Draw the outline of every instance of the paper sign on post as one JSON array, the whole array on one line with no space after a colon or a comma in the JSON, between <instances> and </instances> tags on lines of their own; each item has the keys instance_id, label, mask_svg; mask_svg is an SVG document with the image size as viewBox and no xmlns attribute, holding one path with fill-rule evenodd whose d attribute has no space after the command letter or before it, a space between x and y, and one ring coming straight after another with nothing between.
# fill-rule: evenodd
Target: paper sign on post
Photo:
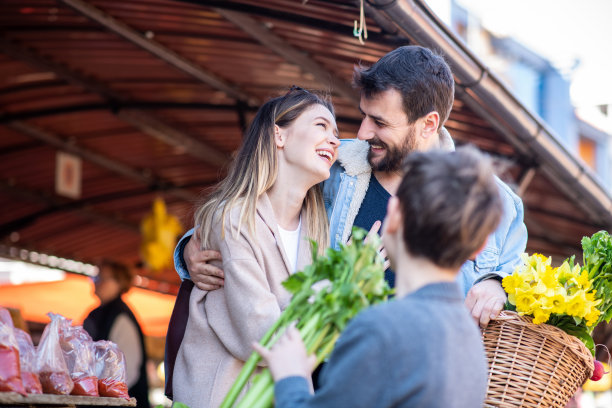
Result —
<instances>
[{"instance_id":1,"label":"paper sign on post","mask_svg":"<svg viewBox=\"0 0 612 408\"><path fill-rule=\"evenodd\" d=\"M66 153L58 151L56 155L56 168L55 189L57 194L74 199L79 199L81 195L82 173L82 162L79 157Z\"/></svg>"}]
</instances>

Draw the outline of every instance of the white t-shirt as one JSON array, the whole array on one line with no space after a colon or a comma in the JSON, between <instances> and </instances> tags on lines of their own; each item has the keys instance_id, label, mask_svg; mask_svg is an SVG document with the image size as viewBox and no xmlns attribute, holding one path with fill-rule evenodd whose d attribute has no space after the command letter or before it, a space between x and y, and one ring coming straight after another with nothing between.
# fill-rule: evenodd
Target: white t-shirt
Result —
<instances>
[{"instance_id":1,"label":"white t-shirt","mask_svg":"<svg viewBox=\"0 0 612 408\"><path fill-rule=\"evenodd\" d=\"M296 230L292 231L286 230L279 226L278 224L278 228L283 246L291 267L290 273L296 272L299 246L300 242L299 242L301 226L301 217L299 224Z\"/></svg>"}]
</instances>

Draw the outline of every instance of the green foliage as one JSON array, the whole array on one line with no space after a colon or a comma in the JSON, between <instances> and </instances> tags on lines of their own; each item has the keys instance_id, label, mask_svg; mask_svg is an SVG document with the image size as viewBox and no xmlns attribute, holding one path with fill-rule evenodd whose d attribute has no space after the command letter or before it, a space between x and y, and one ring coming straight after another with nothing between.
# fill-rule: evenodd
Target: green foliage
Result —
<instances>
[{"instance_id":1,"label":"green foliage","mask_svg":"<svg viewBox=\"0 0 612 408\"><path fill-rule=\"evenodd\" d=\"M598 307L602 313L597 323L604 321L609 323L612 318L612 238L608 232L603 230L594 234L590 237L583 237L582 241L583 255L583 267L588 271L589 277L593 282L593 287L596 291L596 298L603 301Z\"/></svg>"},{"instance_id":2,"label":"green foliage","mask_svg":"<svg viewBox=\"0 0 612 408\"><path fill-rule=\"evenodd\" d=\"M597 307L601 312L599 319L592 326L588 327L583 319L566 316L555 316L549 323L580 339L594 355L595 353L595 345L591 334L593 329L602 321L610 322L612 315L612 239L607 231L602 230L594 234L590 237L583 237L581 241L583 252L583 263L582 270L588 271L588 276L592 283L592 287L595 292L595 298L602 301ZM571 268L573 268L575 260L574 256L568 259Z\"/></svg>"},{"instance_id":3,"label":"green foliage","mask_svg":"<svg viewBox=\"0 0 612 408\"><path fill-rule=\"evenodd\" d=\"M594 356L595 350L595 345L589 329L587 328L585 320L565 315L553 315L549 321L548 324L558 327L567 333L576 337L581 340Z\"/></svg>"}]
</instances>

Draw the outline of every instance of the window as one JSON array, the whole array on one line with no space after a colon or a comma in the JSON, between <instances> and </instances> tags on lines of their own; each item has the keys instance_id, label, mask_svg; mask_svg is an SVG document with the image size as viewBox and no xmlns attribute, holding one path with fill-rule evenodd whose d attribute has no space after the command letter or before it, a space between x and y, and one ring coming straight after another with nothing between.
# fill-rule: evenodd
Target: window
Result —
<instances>
[{"instance_id":1,"label":"window","mask_svg":"<svg viewBox=\"0 0 612 408\"><path fill-rule=\"evenodd\" d=\"M584 136L580 136L579 141L579 155L586 163L591 169L595 170L597 169L596 165L597 147L596 142Z\"/></svg>"}]
</instances>

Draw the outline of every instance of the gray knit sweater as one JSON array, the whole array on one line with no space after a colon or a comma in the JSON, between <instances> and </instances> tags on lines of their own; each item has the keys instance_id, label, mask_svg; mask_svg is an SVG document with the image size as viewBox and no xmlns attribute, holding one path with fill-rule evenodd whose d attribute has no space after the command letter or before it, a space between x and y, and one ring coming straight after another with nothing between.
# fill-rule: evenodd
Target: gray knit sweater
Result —
<instances>
[{"instance_id":1,"label":"gray knit sweater","mask_svg":"<svg viewBox=\"0 0 612 408\"><path fill-rule=\"evenodd\" d=\"M276 408L317 407L341 408L346 407L428 407L461 408L482 407L486 391L487 377L487 366L480 333L463 302L463 298L456 283L438 283L425 286L401 299L395 299L362 312L350 323L340 337L328 363L321 374L321 387L314 396L309 394L308 383L304 377L288 377L275 384Z\"/></svg>"}]
</instances>

